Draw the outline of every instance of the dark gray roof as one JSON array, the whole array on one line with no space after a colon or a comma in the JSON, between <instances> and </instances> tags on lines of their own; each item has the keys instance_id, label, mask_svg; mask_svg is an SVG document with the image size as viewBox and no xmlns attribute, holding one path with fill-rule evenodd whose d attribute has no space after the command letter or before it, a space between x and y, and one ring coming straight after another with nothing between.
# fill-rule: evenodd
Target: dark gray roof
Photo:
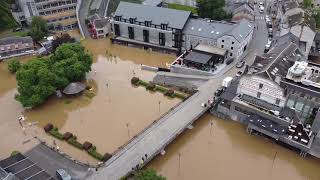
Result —
<instances>
[{"instance_id":1,"label":"dark gray roof","mask_svg":"<svg viewBox=\"0 0 320 180\"><path fill-rule=\"evenodd\" d=\"M232 11L232 14L235 14L240 12L244 12L254 15L254 10L252 6L250 5L252 4L245 3L243 4L237 8Z\"/></svg>"},{"instance_id":2,"label":"dark gray roof","mask_svg":"<svg viewBox=\"0 0 320 180\"><path fill-rule=\"evenodd\" d=\"M203 64L207 64L212 57L213 56L208 54L195 51L193 51L189 53L184 59L185 60L194 62Z\"/></svg>"},{"instance_id":3,"label":"dark gray roof","mask_svg":"<svg viewBox=\"0 0 320 180\"><path fill-rule=\"evenodd\" d=\"M300 92L307 94L311 95L309 96L320 98L320 88L319 88L312 86L308 86L298 82L295 82L291 80L285 78L281 80L280 84L283 88L287 88Z\"/></svg>"},{"instance_id":4,"label":"dark gray roof","mask_svg":"<svg viewBox=\"0 0 320 180\"><path fill-rule=\"evenodd\" d=\"M220 21L215 21L203 19L190 19L187 23L185 29L184 27L183 33L187 35L199 36L200 37L212 39L216 39L222 36L227 35L228 35L232 36L240 42L249 35L249 34L253 29L254 28L253 24L248 21L244 19L242 20L238 23L237 24L233 23L226 22Z\"/></svg>"},{"instance_id":5,"label":"dark gray roof","mask_svg":"<svg viewBox=\"0 0 320 180\"><path fill-rule=\"evenodd\" d=\"M239 82L240 77L235 77L232 81L231 83L222 94L221 97L222 99L230 101L236 96L237 96L237 90Z\"/></svg>"},{"instance_id":6,"label":"dark gray roof","mask_svg":"<svg viewBox=\"0 0 320 180\"><path fill-rule=\"evenodd\" d=\"M168 24L168 27L170 27L178 29L183 29L191 13L190 11L184 11L172 9L158 7L142 5L140 4L130 3L121 1L118 6L116 11L115 12L115 16L122 16L122 18L126 18L127 19L132 18L136 18L136 21L142 22L147 21L152 21L152 24L161 25L162 23L164 24Z\"/></svg>"},{"instance_id":7,"label":"dark gray roof","mask_svg":"<svg viewBox=\"0 0 320 180\"><path fill-rule=\"evenodd\" d=\"M86 87L83 83L77 82L73 82L71 83L66 87L65 88L63 91L64 94L69 94L67 95L75 94L79 93L85 89Z\"/></svg>"},{"instance_id":8,"label":"dark gray roof","mask_svg":"<svg viewBox=\"0 0 320 180\"><path fill-rule=\"evenodd\" d=\"M0 39L0 45L16 44L17 43L26 43L33 44L33 41L31 37L30 36L22 37L13 36L11 37L7 37Z\"/></svg>"},{"instance_id":9,"label":"dark gray roof","mask_svg":"<svg viewBox=\"0 0 320 180\"><path fill-rule=\"evenodd\" d=\"M94 21L95 27L100 29L106 26L109 21L108 19L104 18L102 19L97 19Z\"/></svg>"},{"instance_id":10,"label":"dark gray roof","mask_svg":"<svg viewBox=\"0 0 320 180\"><path fill-rule=\"evenodd\" d=\"M158 5L162 4L162 0L146 0L142 2L143 5L154 6L160 6Z\"/></svg>"},{"instance_id":11,"label":"dark gray roof","mask_svg":"<svg viewBox=\"0 0 320 180\"><path fill-rule=\"evenodd\" d=\"M284 7L283 5L285 11L287 11L291 9L296 8L298 7L298 3L295 1L288 1L284 3Z\"/></svg>"},{"instance_id":12,"label":"dark gray roof","mask_svg":"<svg viewBox=\"0 0 320 180\"><path fill-rule=\"evenodd\" d=\"M320 41L320 33L318 32L316 32L316 34L314 38L315 41Z\"/></svg>"}]
</instances>

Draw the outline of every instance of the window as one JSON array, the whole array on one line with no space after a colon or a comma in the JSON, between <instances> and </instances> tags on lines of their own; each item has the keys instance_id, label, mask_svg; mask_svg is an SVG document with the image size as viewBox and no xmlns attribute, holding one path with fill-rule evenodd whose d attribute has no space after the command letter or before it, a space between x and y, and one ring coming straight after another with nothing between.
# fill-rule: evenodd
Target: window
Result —
<instances>
[{"instance_id":1,"label":"window","mask_svg":"<svg viewBox=\"0 0 320 180\"><path fill-rule=\"evenodd\" d=\"M130 39L134 39L134 31L133 27L128 27L129 40Z\"/></svg>"},{"instance_id":2,"label":"window","mask_svg":"<svg viewBox=\"0 0 320 180\"><path fill-rule=\"evenodd\" d=\"M129 20L130 24L134 24L135 23L135 19L134 18L130 18Z\"/></svg>"},{"instance_id":3,"label":"window","mask_svg":"<svg viewBox=\"0 0 320 180\"><path fill-rule=\"evenodd\" d=\"M166 24L161 24L161 29L163 30L167 30L168 25Z\"/></svg>"},{"instance_id":4,"label":"window","mask_svg":"<svg viewBox=\"0 0 320 180\"><path fill-rule=\"evenodd\" d=\"M144 42L149 42L149 31L147 30L143 30L143 38Z\"/></svg>"},{"instance_id":5,"label":"window","mask_svg":"<svg viewBox=\"0 0 320 180\"><path fill-rule=\"evenodd\" d=\"M165 34L163 33L159 33L159 45L164 46L165 44Z\"/></svg>"},{"instance_id":6,"label":"window","mask_svg":"<svg viewBox=\"0 0 320 180\"><path fill-rule=\"evenodd\" d=\"M224 48L224 45L221 45L221 48Z\"/></svg>"},{"instance_id":7,"label":"window","mask_svg":"<svg viewBox=\"0 0 320 180\"><path fill-rule=\"evenodd\" d=\"M279 105L280 103L280 99L276 98L276 105Z\"/></svg>"},{"instance_id":8,"label":"window","mask_svg":"<svg viewBox=\"0 0 320 180\"><path fill-rule=\"evenodd\" d=\"M151 21L145 21L145 25L146 27L150 27L151 25Z\"/></svg>"},{"instance_id":9,"label":"window","mask_svg":"<svg viewBox=\"0 0 320 180\"><path fill-rule=\"evenodd\" d=\"M224 42L224 40L221 41Z\"/></svg>"},{"instance_id":10,"label":"window","mask_svg":"<svg viewBox=\"0 0 320 180\"><path fill-rule=\"evenodd\" d=\"M231 47L231 50L233 50L233 47Z\"/></svg>"},{"instance_id":11,"label":"window","mask_svg":"<svg viewBox=\"0 0 320 180\"><path fill-rule=\"evenodd\" d=\"M290 99L288 99L287 104L288 107L293 108L295 104L294 100Z\"/></svg>"},{"instance_id":12,"label":"window","mask_svg":"<svg viewBox=\"0 0 320 180\"><path fill-rule=\"evenodd\" d=\"M257 98L260 98L261 96L261 92L257 92Z\"/></svg>"},{"instance_id":13,"label":"window","mask_svg":"<svg viewBox=\"0 0 320 180\"><path fill-rule=\"evenodd\" d=\"M232 44L234 44L234 41L232 41Z\"/></svg>"},{"instance_id":14,"label":"window","mask_svg":"<svg viewBox=\"0 0 320 180\"><path fill-rule=\"evenodd\" d=\"M121 16L116 16L115 19L117 21L121 21Z\"/></svg>"},{"instance_id":15,"label":"window","mask_svg":"<svg viewBox=\"0 0 320 180\"><path fill-rule=\"evenodd\" d=\"M230 57L234 56L233 55L233 53L230 53Z\"/></svg>"},{"instance_id":16,"label":"window","mask_svg":"<svg viewBox=\"0 0 320 180\"><path fill-rule=\"evenodd\" d=\"M114 24L114 32L116 36L120 36L121 35L120 30L119 24Z\"/></svg>"},{"instance_id":17,"label":"window","mask_svg":"<svg viewBox=\"0 0 320 180\"><path fill-rule=\"evenodd\" d=\"M262 89L263 88L263 84L261 82L259 85L259 89Z\"/></svg>"}]
</instances>

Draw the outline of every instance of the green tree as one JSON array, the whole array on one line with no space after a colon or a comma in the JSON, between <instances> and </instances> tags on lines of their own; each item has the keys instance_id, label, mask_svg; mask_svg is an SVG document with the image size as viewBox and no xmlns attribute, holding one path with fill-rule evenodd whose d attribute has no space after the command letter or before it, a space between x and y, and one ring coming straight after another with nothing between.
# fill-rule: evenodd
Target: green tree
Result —
<instances>
[{"instance_id":1,"label":"green tree","mask_svg":"<svg viewBox=\"0 0 320 180\"><path fill-rule=\"evenodd\" d=\"M71 82L77 81L81 81L85 78L85 74L91 70L92 60L91 55L87 54L84 49L81 45L76 43L70 44L64 44L57 48L55 52L51 57L37 58L30 61L22 65L22 66L17 73L16 77L18 86L18 93L15 98L25 107L34 107L39 105L46 101L47 98L55 92L55 90L63 88Z\"/></svg>"},{"instance_id":2,"label":"green tree","mask_svg":"<svg viewBox=\"0 0 320 180\"><path fill-rule=\"evenodd\" d=\"M197 0L197 11L199 16L203 18L208 18L216 20L223 20L230 19L230 14L227 14L223 8L224 8L225 4L225 0Z\"/></svg>"},{"instance_id":3,"label":"green tree","mask_svg":"<svg viewBox=\"0 0 320 180\"><path fill-rule=\"evenodd\" d=\"M316 27L319 28L320 28L320 10L317 10L317 11L313 16L315 20L316 24Z\"/></svg>"},{"instance_id":4,"label":"green tree","mask_svg":"<svg viewBox=\"0 0 320 180\"><path fill-rule=\"evenodd\" d=\"M18 60L14 58L14 59L9 60L8 65L8 69L11 73L15 73L20 69L21 65L21 64Z\"/></svg>"},{"instance_id":5,"label":"green tree","mask_svg":"<svg viewBox=\"0 0 320 180\"><path fill-rule=\"evenodd\" d=\"M52 48L54 52L58 46L59 47L61 44L66 43L74 43L75 41L76 40L69 35L70 34L65 33L60 36L56 37L57 38L53 40L52 43Z\"/></svg>"},{"instance_id":6,"label":"green tree","mask_svg":"<svg viewBox=\"0 0 320 180\"><path fill-rule=\"evenodd\" d=\"M160 175L157 175L156 171L152 169L148 169L146 170L141 170L135 174L133 179L136 180L165 180L166 178Z\"/></svg>"},{"instance_id":7,"label":"green tree","mask_svg":"<svg viewBox=\"0 0 320 180\"><path fill-rule=\"evenodd\" d=\"M303 3L304 7L308 8L312 6L312 0L303 0Z\"/></svg>"},{"instance_id":8,"label":"green tree","mask_svg":"<svg viewBox=\"0 0 320 180\"><path fill-rule=\"evenodd\" d=\"M36 16L32 18L31 28L30 32L30 36L36 41L38 41L42 39L43 39L44 35L45 37L48 31L47 22L43 18L39 16Z\"/></svg>"}]
</instances>

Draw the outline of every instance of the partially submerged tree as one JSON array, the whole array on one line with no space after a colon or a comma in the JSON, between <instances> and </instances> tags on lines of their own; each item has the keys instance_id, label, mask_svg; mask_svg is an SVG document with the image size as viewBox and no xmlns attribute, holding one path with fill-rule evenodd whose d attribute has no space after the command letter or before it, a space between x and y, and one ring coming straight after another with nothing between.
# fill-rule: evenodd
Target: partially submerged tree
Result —
<instances>
[{"instance_id":1,"label":"partially submerged tree","mask_svg":"<svg viewBox=\"0 0 320 180\"><path fill-rule=\"evenodd\" d=\"M11 73L15 73L20 69L21 65L21 64L18 60L14 58L14 59L9 60L8 65L8 69Z\"/></svg>"},{"instance_id":2,"label":"partially submerged tree","mask_svg":"<svg viewBox=\"0 0 320 180\"><path fill-rule=\"evenodd\" d=\"M57 38L53 40L52 43L52 47L53 51L55 51L57 47L58 47L64 43L74 43L75 41L76 40L69 35L70 34L65 33L60 36L56 37Z\"/></svg>"},{"instance_id":3,"label":"partially submerged tree","mask_svg":"<svg viewBox=\"0 0 320 180\"><path fill-rule=\"evenodd\" d=\"M148 169L146 170L141 170L136 173L133 178L135 180L165 180L166 178L160 175L157 175L156 171L152 169Z\"/></svg>"},{"instance_id":4,"label":"partially submerged tree","mask_svg":"<svg viewBox=\"0 0 320 180\"><path fill-rule=\"evenodd\" d=\"M46 35L48 31L47 22L42 17L38 16L34 16L32 19L31 28L30 33L29 31L31 37L36 41L40 41Z\"/></svg>"},{"instance_id":5,"label":"partially submerged tree","mask_svg":"<svg viewBox=\"0 0 320 180\"><path fill-rule=\"evenodd\" d=\"M70 44L64 44L57 48L56 52L51 57L39 58L34 59L24 64L18 72L16 77L18 86L18 93L15 98L25 107L32 107L37 106L45 102L48 97L54 93L57 89L61 89L68 85L71 82L77 81L81 81L85 78L85 74L91 70L92 60L91 55L87 54L84 49L81 45L76 43Z\"/></svg>"}]
</instances>

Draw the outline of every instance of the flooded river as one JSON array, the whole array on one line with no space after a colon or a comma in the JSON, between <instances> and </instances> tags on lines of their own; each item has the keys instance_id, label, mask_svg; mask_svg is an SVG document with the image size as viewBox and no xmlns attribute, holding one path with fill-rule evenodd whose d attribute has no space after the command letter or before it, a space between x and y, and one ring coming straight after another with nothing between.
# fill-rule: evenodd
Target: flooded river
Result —
<instances>
[{"instance_id":1,"label":"flooded river","mask_svg":"<svg viewBox=\"0 0 320 180\"><path fill-rule=\"evenodd\" d=\"M207 114L199 119L192 130L188 130L177 139L166 150L167 153L163 156L159 156L150 163L149 167L156 169L159 173L167 177L168 180L181 180L210 179L227 180L231 179L244 180L320 180L320 160L311 157L303 158L296 153L292 151L273 143L269 140L256 136L249 135L243 125L232 121L227 121L219 119ZM213 124L211 127L211 121Z\"/></svg>"},{"instance_id":2,"label":"flooded river","mask_svg":"<svg viewBox=\"0 0 320 180\"><path fill-rule=\"evenodd\" d=\"M130 80L134 74L142 79L149 80L153 79L154 73L140 70L140 64L165 67L166 63L171 62L174 56L149 52L143 50L110 44L108 40L86 40L81 43L94 55L93 71L87 75L89 80L93 85L96 96L91 98L84 95L74 98L65 98L61 99L51 98L43 106L24 112L23 108L14 99L16 83L14 75L9 74L4 63L0 64L0 114L0 133L2 137L0 143L0 159L7 157L12 150L28 150L35 142L27 142L35 135L52 143L53 138L43 133L42 126L49 122L59 127L62 132L70 131L78 136L79 141L89 141L96 145L99 152L104 153L114 151L143 129L162 114L178 103L179 100L166 98L161 93L151 93L140 87L131 87ZM303 158L296 153L273 143L269 140L247 134L243 125L230 121L221 120L210 115L205 115L196 122L193 129L185 132L166 148L166 154L155 158L148 166L155 169L169 180L217 179L276 180L320 180L320 161L311 157ZM85 153L76 149L65 143L58 141L58 145L61 149L79 160L92 163L98 163ZM27 117L29 122L38 122L37 127L27 128L27 136L23 133L16 120L22 111Z\"/></svg>"}]
</instances>

